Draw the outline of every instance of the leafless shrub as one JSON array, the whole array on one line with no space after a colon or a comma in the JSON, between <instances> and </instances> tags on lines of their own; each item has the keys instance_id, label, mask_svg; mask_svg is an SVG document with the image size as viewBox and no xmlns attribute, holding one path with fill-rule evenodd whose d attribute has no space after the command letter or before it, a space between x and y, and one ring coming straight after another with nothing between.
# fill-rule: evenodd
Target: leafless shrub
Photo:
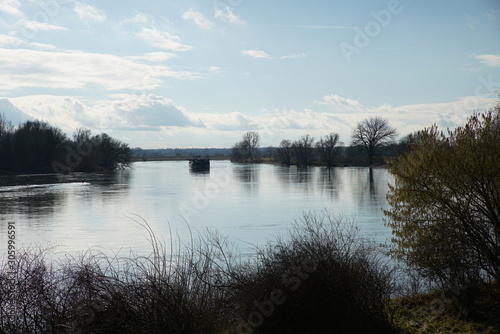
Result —
<instances>
[{"instance_id":1,"label":"leafless shrub","mask_svg":"<svg viewBox=\"0 0 500 334\"><path fill-rule=\"evenodd\" d=\"M219 333L222 326L220 306L224 299L223 290L217 286L215 267L211 267L214 262L210 253L196 251L197 246L187 247L178 242L174 250L174 240L170 239L172 247L167 251L165 244L158 239L145 221L138 219L148 232L153 250L149 257L138 257L110 256L98 251L91 250L80 256L54 262L46 257L48 250L38 250L30 249L18 252L17 263L16 288L14 292L8 290L5 264L0 267L0 333L205 333ZM15 304L15 313L10 316L5 315Z\"/></svg>"},{"instance_id":2,"label":"leafless shrub","mask_svg":"<svg viewBox=\"0 0 500 334\"><path fill-rule=\"evenodd\" d=\"M360 237L359 231L352 222L324 211L320 214L307 213L295 225L288 237L280 238L258 251L258 260L255 264L242 266L232 282L230 299L236 307L237 315L233 330L240 332L271 333L382 333L392 331L384 303L391 293L391 270L373 243Z\"/></svg>"},{"instance_id":3,"label":"leafless shrub","mask_svg":"<svg viewBox=\"0 0 500 334\"><path fill-rule=\"evenodd\" d=\"M374 244L360 237L359 231L351 221L333 216L326 211L320 214L305 214L288 236L276 239L265 247L256 249L257 256L244 258L235 246L226 238L212 231L193 237L187 245L172 237L168 243L158 238L146 221L139 217L134 218L147 231L152 248L150 256L111 256L95 250L90 250L78 257L68 257L57 261L51 260L47 250L30 249L18 252L15 290L7 282L5 263L0 263L0 333L219 333L383 333L391 330L385 303L391 292L391 270L384 261ZM15 314L7 314L13 308Z\"/></svg>"}]
</instances>

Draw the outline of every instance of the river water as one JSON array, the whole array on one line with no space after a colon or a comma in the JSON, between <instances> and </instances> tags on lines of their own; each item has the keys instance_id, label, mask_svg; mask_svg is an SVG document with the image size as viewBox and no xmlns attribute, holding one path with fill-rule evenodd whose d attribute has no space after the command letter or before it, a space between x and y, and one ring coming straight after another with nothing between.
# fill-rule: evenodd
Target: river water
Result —
<instances>
[{"instance_id":1,"label":"river water","mask_svg":"<svg viewBox=\"0 0 500 334\"><path fill-rule=\"evenodd\" d=\"M7 229L8 222L15 222L17 248L56 246L55 251L62 253L82 253L89 249L146 255L152 251L147 232L140 222L147 222L156 235L168 245L171 239L189 242L192 235L203 234L207 229L215 230L248 251L289 230L295 220L301 218L305 212L318 212L323 210L355 220L363 234L374 238L378 242L385 242L391 235L389 228L384 226L382 209L387 208L386 192L393 179L385 168L338 168L310 167L306 168L288 167L265 164L237 164L226 161L212 161L209 173L195 173L189 170L187 161L164 161L160 162L135 162L130 170L110 173L0 176L0 254L4 254L8 240Z\"/></svg>"}]
</instances>

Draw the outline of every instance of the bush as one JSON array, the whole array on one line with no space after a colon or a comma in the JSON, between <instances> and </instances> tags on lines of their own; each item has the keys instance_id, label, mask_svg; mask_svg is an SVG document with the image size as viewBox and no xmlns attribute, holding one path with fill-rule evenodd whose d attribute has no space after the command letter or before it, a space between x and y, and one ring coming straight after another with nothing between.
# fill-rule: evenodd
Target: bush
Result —
<instances>
[{"instance_id":1,"label":"bush","mask_svg":"<svg viewBox=\"0 0 500 334\"><path fill-rule=\"evenodd\" d=\"M0 333L206 333L219 333L224 323L221 318L221 301L223 301L223 289L215 289L210 281L212 270L205 258L196 258L194 247L185 251L183 247L171 248L168 257L165 247L156 238L145 222L139 222L147 228L150 233L153 251L150 257L111 257L99 252L88 252L80 257L56 262L47 259L48 250L37 251L31 250L17 252L17 269L14 289L9 282L8 269L5 263L0 267Z\"/></svg>"},{"instance_id":2,"label":"bush","mask_svg":"<svg viewBox=\"0 0 500 334\"><path fill-rule=\"evenodd\" d=\"M440 132L436 125L408 137L408 151L388 163L389 170L394 176L395 180L387 196L391 208L385 212L388 218L387 225L393 229L393 246L391 252L394 257L420 269L423 274L446 288L449 287L474 285L500 279L500 154L500 101L495 108L484 114L472 114L465 125L447 133Z\"/></svg>"},{"instance_id":3,"label":"bush","mask_svg":"<svg viewBox=\"0 0 500 334\"><path fill-rule=\"evenodd\" d=\"M50 250L29 250L17 252L15 277L10 276L8 263L0 263L0 333L215 333L384 333L392 331L385 305L391 291L391 272L372 243L362 239L353 223L324 213L319 215L307 214L297 223L287 239L280 239L257 251L257 258L242 261L227 239L209 232L187 246L170 239L170 249L158 240L145 220L137 220L149 234L153 251L149 257L128 257L110 256L91 250L77 258L67 258L58 261L50 260Z\"/></svg>"},{"instance_id":4,"label":"bush","mask_svg":"<svg viewBox=\"0 0 500 334\"><path fill-rule=\"evenodd\" d=\"M307 214L297 223L287 239L279 239L258 251L258 260L254 263L249 263L233 270L231 274L231 302L235 307L235 317L234 330L241 333L383 333L392 331L384 304L391 291L390 271L373 245L359 236L359 231L351 221L334 217L325 211L321 214Z\"/></svg>"}]
</instances>

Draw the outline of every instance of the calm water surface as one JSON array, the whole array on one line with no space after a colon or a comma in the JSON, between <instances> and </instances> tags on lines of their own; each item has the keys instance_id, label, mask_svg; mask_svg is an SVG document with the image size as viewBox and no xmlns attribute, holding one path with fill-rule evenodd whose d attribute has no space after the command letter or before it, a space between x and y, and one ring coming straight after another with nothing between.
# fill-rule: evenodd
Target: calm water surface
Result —
<instances>
[{"instance_id":1,"label":"calm water surface","mask_svg":"<svg viewBox=\"0 0 500 334\"><path fill-rule=\"evenodd\" d=\"M389 184L394 181L385 168L333 168L311 167L303 169L262 164L234 164L227 161L212 161L210 173L192 173L186 161L166 162L136 162L131 170L105 174L40 175L0 176L0 254L3 254L7 240L6 226L8 221L16 222L16 237L19 247L60 245L56 249L64 254L82 252L92 247L105 251L126 253L149 254L151 249L145 229L136 222L141 217L148 222L157 235L168 242L171 238L190 241L190 230L195 235L207 229L215 229L249 251L255 243L261 245L278 234L284 234L304 212L328 210L336 214L354 218L364 234L374 236L380 243L390 237L390 230L384 226L382 209L389 207L385 198Z\"/></svg>"}]
</instances>

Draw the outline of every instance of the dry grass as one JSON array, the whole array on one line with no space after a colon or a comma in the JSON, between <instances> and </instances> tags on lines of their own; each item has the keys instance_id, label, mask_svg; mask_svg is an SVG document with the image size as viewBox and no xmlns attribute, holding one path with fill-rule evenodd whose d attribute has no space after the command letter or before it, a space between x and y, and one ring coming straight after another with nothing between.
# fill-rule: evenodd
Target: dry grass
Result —
<instances>
[{"instance_id":1,"label":"dry grass","mask_svg":"<svg viewBox=\"0 0 500 334\"><path fill-rule=\"evenodd\" d=\"M481 333L486 334L493 334L500 333L500 306L499 299L500 295L498 286L493 284L486 287L482 287L479 295L471 309L467 310L462 309L458 302L459 302L461 294L468 292L461 290L450 290L445 293L441 291L435 291L428 293L397 298L391 301L390 306L393 312L394 322L396 326L407 333L414 334L435 334L440 333L477 334Z\"/></svg>"}]
</instances>

